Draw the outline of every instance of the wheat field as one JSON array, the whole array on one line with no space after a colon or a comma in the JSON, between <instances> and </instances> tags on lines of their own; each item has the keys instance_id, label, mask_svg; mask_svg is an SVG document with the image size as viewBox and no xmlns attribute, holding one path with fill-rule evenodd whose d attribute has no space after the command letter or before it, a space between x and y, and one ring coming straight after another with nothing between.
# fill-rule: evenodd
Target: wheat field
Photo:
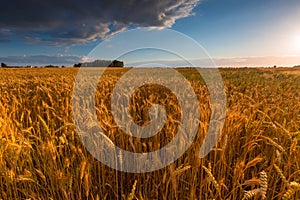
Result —
<instances>
[{"instance_id":1,"label":"wheat field","mask_svg":"<svg viewBox=\"0 0 300 200\"><path fill-rule=\"evenodd\" d=\"M190 82L198 98L201 122L194 142L186 152L179 159L163 169L151 172L137 174L118 171L110 168L95 159L84 147L75 129L72 111L72 95L74 83L78 69L0 69L0 199L160 199L164 200L171 199L244 199L300 199L300 73L289 73L289 69L220 69L223 78L227 97L227 107L225 124L217 144L205 158L198 158L199 149L203 141L210 117L210 111L208 91L199 74L193 69L178 69ZM112 91L119 78L130 69L108 69L101 78L96 94L96 111L100 125L108 138L121 148L134 152L145 152L157 150L172 140L179 125L180 109L175 95L166 88L156 85L145 85L132 95L131 110L132 117L137 124L142 125L149 122L148 109L153 103L158 103L165 107L168 117L166 124L158 134L148 139L132 138L117 127L111 112L110 101Z\"/></svg>"}]
</instances>

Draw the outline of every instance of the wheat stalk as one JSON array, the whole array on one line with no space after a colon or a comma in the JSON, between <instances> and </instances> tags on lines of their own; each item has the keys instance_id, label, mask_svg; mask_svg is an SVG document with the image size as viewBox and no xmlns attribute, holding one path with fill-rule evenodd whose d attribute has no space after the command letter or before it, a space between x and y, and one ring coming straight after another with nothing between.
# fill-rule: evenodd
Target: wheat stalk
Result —
<instances>
[{"instance_id":1,"label":"wheat stalk","mask_svg":"<svg viewBox=\"0 0 300 200\"><path fill-rule=\"evenodd\" d=\"M263 199L266 199L266 195L268 187L267 179L267 175L265 171L261 171L259 174L260 186L260 188L252 189L254 190L247 191L244 193L243 200L248 200L256 196L260 196L262 200Z\"/></svg>"},{"instance_id":2,"label":"wheat stalk","mask_svg":"<svg viewBox=\"0 0 300 200\"><path fill-rule=\"evenodd\" d=\"M207 168L204 166L201 167L205 170L205 171L207 174L209 178L209 181L213 184L216 189L219 195L220 193L220 187L218 183L213 175L211 171L211 165L209 165L209 168Z\"/></svg>"},{"instance_id":3,"label":"wheat stalk","mask_svg":"<svg viewBox=\"0 0 300 200\"><path fill-rule=\"evenodd\" d=\"M259 190L261 189L252 189L254 190L246 191L242 199L243 200L249 200L254 197L258 195L258 193L259 195L261 191Z\"/></svg>"},{"instance_id":4,"label":"wheat stalk","mask_svg":"<svg viewBox=\"0 0 300 200\"><path fill-rule=\"evenodd\" d=\"M128 197L127 200L133 200L134 196L135 196L135 192L137 183L137 181L136 179L132 187L131 192Z\"/></svg>"},{"instance_id":5,"label":"wheat stalk","mask_svg":"<svg viewBox=\"0 0 300 200\"><path fill-rule=\"evenodd\" d=\"M287 191L286 191L282 197L282 200L287 200L291 199L296 192L297 191L299 191L300 189L300 184L294 181L292 183L291 181L288 185L289 187Z\"/></svg>"},{"instance_id":6,"label":"wheat stalk","mask_svg":"<svg viewBox=\"0 0 300 200\"><path fill-rule=\"evenodd\" d=\"M274 163L274 167L277 172L278 173L280 177L286 185L290 185L289 184L281 169L275 164Z\"/></svg>"},{"instance_id":7,"label":"wheat stalk","mask_svg":"<svg viewBox=\"0 0 300 200\"><path fill-rule=\"evenodd\" d=\"M259 174L259 178L261 182L260 187L260 191L262 199L266 199L266 195L268 188L268 181L267 177L268 178L266 173L265 171L261 171Z\"/></svg>"}]
</instances>

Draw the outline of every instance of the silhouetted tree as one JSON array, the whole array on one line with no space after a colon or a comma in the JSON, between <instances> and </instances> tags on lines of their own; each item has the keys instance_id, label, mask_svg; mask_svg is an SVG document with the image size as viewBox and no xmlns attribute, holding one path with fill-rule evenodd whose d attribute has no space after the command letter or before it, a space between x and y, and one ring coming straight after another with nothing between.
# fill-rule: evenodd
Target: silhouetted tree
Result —
<instances>
[{"instance_id":1,"label":"silhouetted tree","mask_svg":"<svg viewBox=\"0 0 300 200\"><path fill-rule=\"evenodd\" d=\"M116 60L112 61L112 63L108 66L111 67L124 67L124 62Z\"/></svg>"},{"instance_id":2,"label":"silhouetted tree","mask_svg":"<svg viewBox=\"0 0 300 200\"><path fill-rule=\"evenodd\" d=\"M52 65L46 65L45 68L60 68L58 66Z\"/></svg>"},{"instance_id":3,"label":"silhouetted tree","mask_svg":"<svg viewBox=\"0 0 300 200\"><path fill-rule=\"evenodd\" d=\"M74 64L74 67L81 67L82 63L77 63L79 64Z\"/></svg>"},{"instance_id":4,"label":"silhouetted tree","mask_svg":"<svg viewBox=\"0 0 300 200\"><path fill-rule=\"evenodd\" d=\"M1 67L4 68L8 67L5 63L1 63Z\"/></svg>"}]
</instances>

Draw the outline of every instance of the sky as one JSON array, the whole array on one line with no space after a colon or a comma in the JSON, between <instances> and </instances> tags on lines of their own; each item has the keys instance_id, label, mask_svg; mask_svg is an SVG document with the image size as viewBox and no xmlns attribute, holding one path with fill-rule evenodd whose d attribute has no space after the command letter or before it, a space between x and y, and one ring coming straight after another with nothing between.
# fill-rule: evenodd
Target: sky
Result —
<instances>
[{"instance_id":1,"label":"sky","mask_svg":"<svg viewBox=\"0 0 300 200\"><path fill-rule=\"evenodd\" d=\"M47 64L68 65L85 61L88 54L96 47L111 37L132 29L146 27L150 31L154 29L160 30L168 28L184 34L193 39L202 46L218 66L291 66L300 64L300 28L299 24L300 14L300 0L186 0L127 0L92 0L86 1L80 0L52 1L30 0L12 0L2 2L0 9L0 62L4 62L10 65L43 65ZM105 55L99 55L99 59L106 59ZM107 51L112 50L107 47Z\"/></svg>"}]
</instances>

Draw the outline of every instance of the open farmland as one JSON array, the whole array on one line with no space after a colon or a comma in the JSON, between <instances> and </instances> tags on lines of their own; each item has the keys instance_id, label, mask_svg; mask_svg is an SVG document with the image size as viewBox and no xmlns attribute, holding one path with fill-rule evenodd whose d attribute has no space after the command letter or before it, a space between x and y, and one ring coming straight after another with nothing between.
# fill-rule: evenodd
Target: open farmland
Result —
<instances>
[{"instance_id":1,"label":"open farmland","mask_svg":"<svg viewBox=\"0 0 300 200\"><path fill-rule=\"evenodd\" d=\"M95 159L85 148L75 130L72 108L72 93L77 69L0 69L0 199L167 199L300 199L300 70L260 69L220 69L224 81L227 98L227 108L225 124L217 144L207 157L199 159L198 153L206 132L210 117L210 111L208 90L195 69L178 69L190 82L198 98L201 122L194 142L184 155L167 167L153 172L137 174L121 172L110 168ZM148 109L153 103L158 103L165 107L168 117L166 124L158 134L148 139L132 138L117 127L110 110L110 99L113 88L120 78L128 69L108 69L101 78L96 95L96 111L100 125L108 138L121 148L134 152L145 152L157 150L172 140L179 125L180 109L175 95L166 88L155 85L145 85L133 94L130 113L138 125L149 123Z\"/></svg>"}]
</instances>

